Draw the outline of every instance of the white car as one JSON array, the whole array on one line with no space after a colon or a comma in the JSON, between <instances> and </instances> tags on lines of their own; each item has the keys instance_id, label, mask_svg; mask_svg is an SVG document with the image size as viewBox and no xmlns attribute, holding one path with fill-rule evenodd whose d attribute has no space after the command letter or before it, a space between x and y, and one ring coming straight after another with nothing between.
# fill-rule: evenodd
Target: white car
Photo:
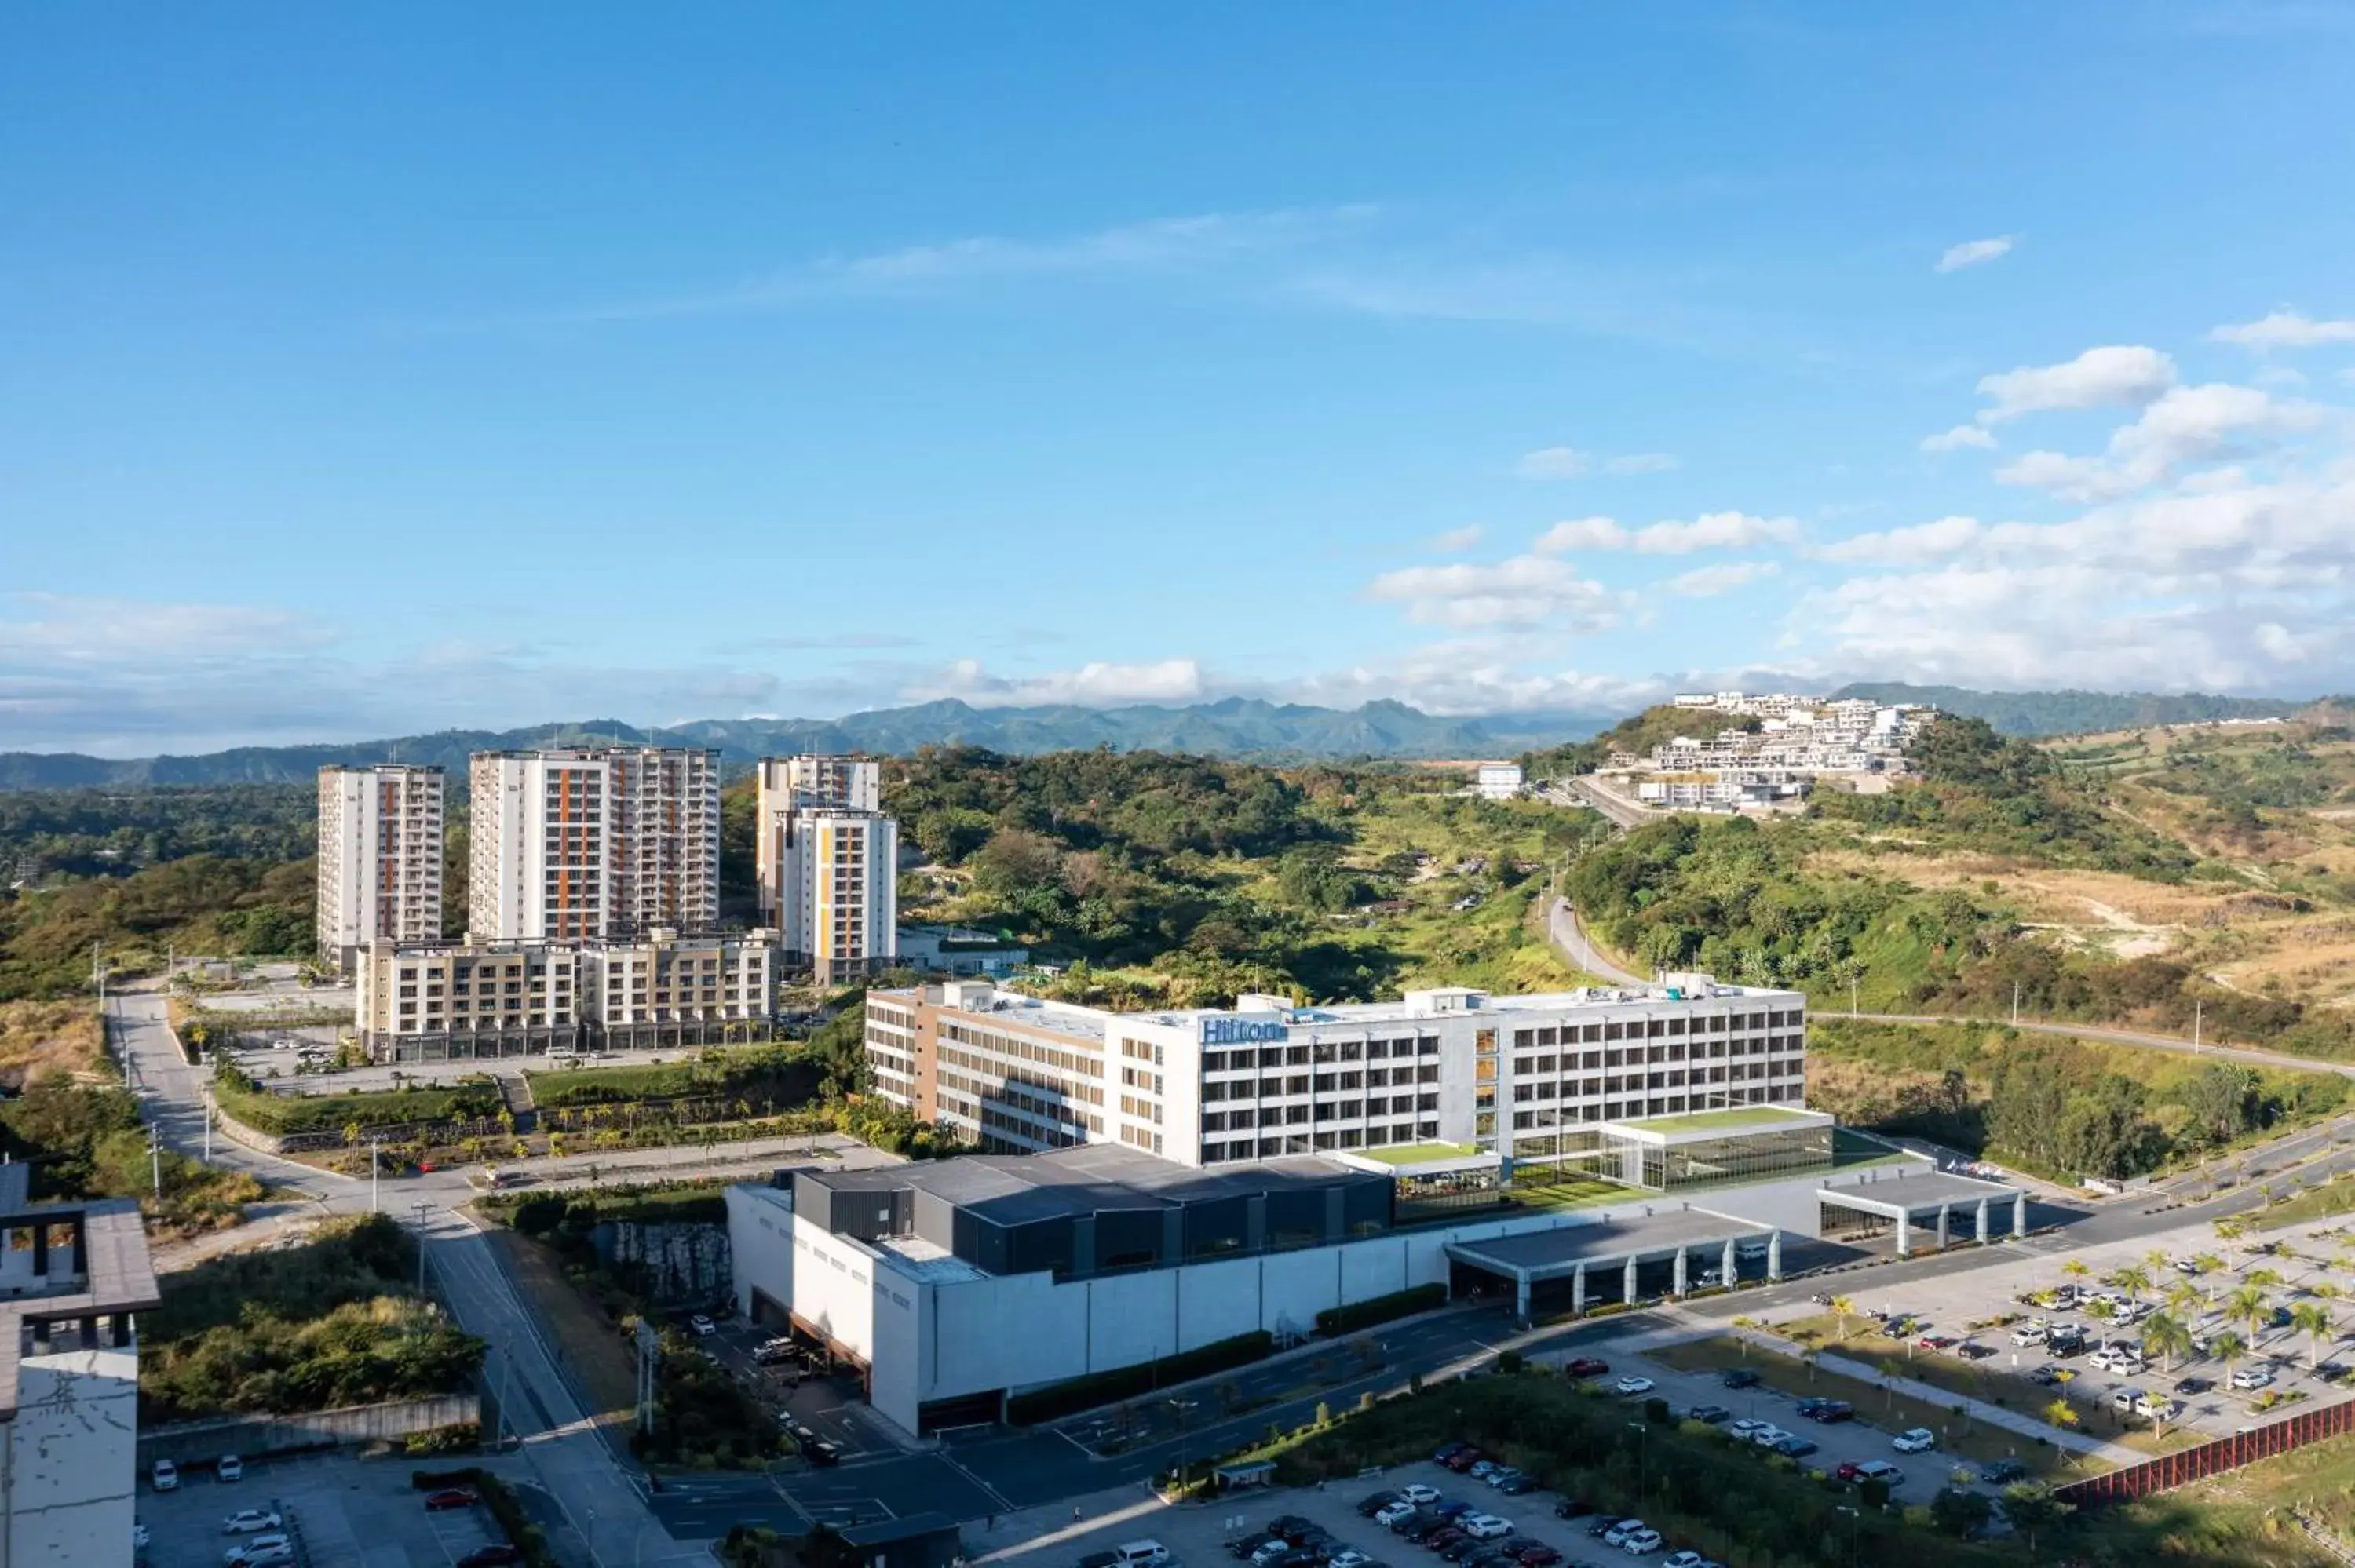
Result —
<instances>
[{"instance_id":1,"label":"white car","mask_svg":"<svg viewBox=\"0 0 2355 1568\"><path fill-rule=\"evenodd\" d=\"M1758 1446L1770 1447L1787 1439L1793 1435L1769 1423L1750 1435L1750 1441Z\"/></svg>"},{"instance_id":2,"label":"white car","mask_svg":"<svg viewBox=\"0 0 2355 1568\"><path fill-rule=\"evenodd\" d=\"M1771 1423L1753 1417L1745 1417L1732 1421L1728 1429L1731 1435L1738 1438L1752 1439L1760 1432L1771 1428Z\"/></svg>"},{"instance_id":3,"label":"white car","mask_svg":"<svg viewBox=\"0 0 2355 1568\"><path fill-rule=\"evenodd\" d=\"M1661 1568L1702 1568L1710 1560L1696 1551L1686 1549L1672 1554L1664 1560Z\"/></svg>"},{"instance_id":4,"label":"white car","mask_svg":"<svg viewBox=\"0 0 2355 1568\"><path fill-rule=\"evenodd\" d=\"M716 1332L716 1325L707 1315L696 1314L689 1318L689 1327L697 1337L708 1337Z\"/></svg>"},{"instance_id":5,"label":"white car","mask_svg":"<svg viewBox=\"0 0 2355 1568\"><path fill-rule=\"evenodd\" d=\"M1420 1506L1437 1502L1441 1495L1434 1487L1420 1484L1411 1484L1401 1489L1401 1495L1408 1503Z\"/></svg>"},{"instance_id":6,"label":"white car","mask_svg":"<svg viewBox=\"0 0 2355 1568\"><path fill-rule=\"evenodd\" d=\"M242 1480L242 1464L240 1456L231 1454L220 1457L216 1463L217 1478L223 1483L233 1483Z\"/></svg>"},{"instance_id":7,"label":"white car","mask_svg":"<svg viewBox=\"0 0 2355 1568\"><path fill-rule=\"evenodd\" d=\"M1415 1516L1418 1510L1414 1503L1401 1499L1382 1508L1373 1517L1376 1523L1386 1528L1391 1527Z\"/></svg>"},{"instance_id":8,"label":"white car","mask_svg":"<svg viewBox=\"0 0 2355 1568\"><path fill-rule=\"evenodd\" d=\"M152 1480L155 1490L161 1492L175 1490L180 1482L175 1463L167 1459L159 1459L153 1465Z\"/></svg>"},{"instance_id":9,"label":"white car","mask_svg":"<svg viewBox=\"0 0 2355 1568\"><path fill-rule=\"evenodd\" d=\"M1512 1521L1502 1517L1485 1514L1475 1514L1458 1520L1458 1527L1467 1535L1476 1539L1492 1539L1511 1533L1514 1528Z\"/></svg>"},{"instance_id":10,"label":"white car","mask_svg":"<svg viewBox=\"0 0 2355 1568\"><path fill-rule=\"evenodd\" d=\"M224 1557L225 1568L273 1568L294 1562L294 1552L292 1542L283 1536L260 1539L230 1550Z\"/></svg>"},{"instance_id":11,"label":"white car","mask_svg":"<svg viewBox=\"0 0 2355 1568\"><path fill-rule=\"evenodd\" d=\"M1359 1568L1374 1561L1369 1554L1352 1548L1343 1550L1328 1561L1327 1568Z\"/></svg>"},{"instance_id":12,"label":"white car","mask_svg":"<svg viewBox=\"0 0 2355 1568\"><path fill-rule=\"evenodd\" d=\"M1656 1530L1645 1528L1630 1533L1622 1544L1622 1550L1631 1556L1642 1556L1659 1550L1664 1544L1664 1537Z\"/></svg>"},{"instance_id":13,"label":"white car","mask_svg":"<svg viewBox=\"0 0 2355 1568\"><path fill-rule=\"evenodd\" d=\"M1933 1432L1925 1428L1913 1428L1892 1439L1892 1447L1897 1451L1910 1454L1929 1451L1936 1446L1937 1439Z\"/></svg>"},{"instance_id":14,"label":"white car","mask_svg":"<svg viewBox=\"0 0 2355 1568\"><path fill-rule=\"evenodd\" d=\"M222 1526L224 1533L249 1534L265 1531L276 1531L283 1522L279 1513L261 1509L244 1509L225 1518Z\"/></svg>"},{"instance_id":15,"label":"white car","mask_svg":"<svg viewBox=\"0 0 2355 1568\"><path fill-rule=\"evenodd\" d=\"M1638 1519L1626 1519L1616 1523L1603 1536L1604 1546L1615 1548L1623 1547L1630 1535L1647 1531L1649 1527Z\"/></svg>"},{"instance_id":16,"label":"white car","mask_svg":"<svg viewBox=\"0 0 2355 1568\"><path fill-rule=\"evenodd\" d=\"M2233 1389L2246 1391L2259 1390L2269 1386L2274 1381L2273 1372L2268 1368L2257 1366L2242 1369L2232 1373L2229 1383Z\"/></svg>"},{"instance_id":17,"label":"white car","mask_svg":"<svg viewBox=\"0 0 2355 1568\"><path fill-rule=\"evenodd\" d=\"M2042 1344L2047 1339L2047 1330L2041 1325L2031 1323L2015 1330L2009 1337L2010 1343L2019 1348Z\"/></svg>"},{"instance_id":18,"label":"white car","mask_svg":"<svg viewBox=\"0 0 2355 1568\"><path fill-rule=\"evenodd\" d=\"M1649 1393L1657 1386L1652 1379L1637 1375L1621 1377L1614 1385L1616 1394L1627 1396Z\"/></svg>"},{"instance_id":19,"label":"white car","mask_svg":"<svg viewBox=\"0 0 2355 1568\"><path fill-rule=\"evenodd\" d=\"M2173 1420L2182 1408L2179 1403L2169 1397L2143 1394L2136 1400L2133 1408L2137 1414L2157 1421Z\"/></svg>"},{"instance_id":20,"label":"white car","mask_svg":"<svg viewBox=\"0 0 2355 1568\"><path fill-rule=\"evenodd\" d=\"M1903 1484L1904 1477L1901 1468L1887 1461L1875 1460L1866 1462L1857 1467L1855 1475L1858 1481L1879 1480L1892 1491Z\"/></svg>"}]
</instances>

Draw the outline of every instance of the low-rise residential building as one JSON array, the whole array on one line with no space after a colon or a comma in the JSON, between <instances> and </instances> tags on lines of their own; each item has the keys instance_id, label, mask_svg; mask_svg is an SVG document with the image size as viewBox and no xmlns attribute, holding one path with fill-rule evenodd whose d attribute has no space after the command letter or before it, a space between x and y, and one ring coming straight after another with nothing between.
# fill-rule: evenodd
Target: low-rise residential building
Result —
<instances>
[{"instance_id":1,"label":"low-rise residential building","mask_svg":"<svg viewBox=\"0 0 2355 1568\"><path fill-rule=\"evenodd\" d=\"M409 946L376 943L358 968L354 1022L361 1048L375 1061L439 1061L725 1044L771 1038L780 952L774 932L688 935L658 927L639 938L567 942L475 942Z\"/></svg>"},{"instance_id":2,"label":"low-rise residential building","mask_svg":"<svg viewBox=\"0 0 2355 1568\"><path fill-rule=\"evenodd\" d=\"M0 1166L0 1563L130 1568L134 1560L139 1356L134 1314L157 1308L161 1302L137 1203L127 1200L30 1202L27 1165Z\"/></svg>"},{"instance_id":3,"label":"low-rise residential building","mask_svg":"<svg viewBox=\"0 0 2355 1568\"><path fill-rule=\"evenodd\" d=\"M1024 968L1030 959L1028 948L996 933L975 928L936 925L900 925L897 937L897 966L927 974L945 974L953 977L1001 976Z\"/></svg>"},{"instance_id":4,"label":"low-rise residential building","mask_svg":"<svg viewBox=\"0 0 2355 1568\"><path fill-rule=\"evenodd\" d=\"M1398 1001L1301 1007L1284 998L1244 995L1232 1009L1119 1012L1031 997L977 980L868 993L865 1047L876 1092L993 1151L1031 1151L1114 1141L1189 1166L1443 1141L1518 1160L1582 1159L1590 1150L1564 1149L1562 1127L1728 1107L1804 1102L1806 1001L1797 991L1721 985L1707 975L1671 975L1657 985L1500 998L1465 987L1411 991Z\"/></svg>"}]
</instances>

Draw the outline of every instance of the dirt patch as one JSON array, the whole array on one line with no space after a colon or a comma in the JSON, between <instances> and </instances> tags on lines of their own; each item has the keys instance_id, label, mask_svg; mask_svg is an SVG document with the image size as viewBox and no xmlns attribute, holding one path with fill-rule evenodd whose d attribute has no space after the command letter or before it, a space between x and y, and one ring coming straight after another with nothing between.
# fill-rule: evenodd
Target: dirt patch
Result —
<instances>
[{"instance_id":1,"label":"dirt patch","mask_svg":"<svg viewBox=\"0 0 2355 1568\"><path fill-rule=\"evenodd\" d=\"M567 1277L560 1264L543 1247L503 1226L485 1226L485 1235L538 1315L550 1342L561 1347L578 1389L591 1407L593 1420L602 1425L630 1420L635 1399L635 1368L630 1350L606 1315Z\"/></svg>"},{"instance_id":2,"label":"dirt patch","mask_svg":"<svg viewBox=\"0 0 2355 1568\"><path fill-rule=\"evenodd\" d=\"M0 1001L0 1086L16 1089L33 1077L60 1072L85 1078L98 1075L102 1068L102 1035L95 1006L87 1000Z\"/></svg>"}]
</instances>

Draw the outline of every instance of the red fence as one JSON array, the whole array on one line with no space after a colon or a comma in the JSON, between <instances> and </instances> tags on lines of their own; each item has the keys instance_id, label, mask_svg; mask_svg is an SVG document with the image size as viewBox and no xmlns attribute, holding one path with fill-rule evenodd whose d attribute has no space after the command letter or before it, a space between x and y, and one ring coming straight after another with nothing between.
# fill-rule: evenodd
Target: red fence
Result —
<instances>
[{"instance_id":1,"label":"red fence","mask_svg":"<svg viewBox=\"0 0 2355 1568\"><path fill-rule=\"evenodd\" d=\"M2057 1489L2056 1495L2083 1508L2096 1508L2114 1502L2131 1500L2188 1484L2331 1437L2355 1433L2355 1402L2342 1402L2303 1413L2195 1447L2170 1454Z\"/></svg>"}]
</instances>

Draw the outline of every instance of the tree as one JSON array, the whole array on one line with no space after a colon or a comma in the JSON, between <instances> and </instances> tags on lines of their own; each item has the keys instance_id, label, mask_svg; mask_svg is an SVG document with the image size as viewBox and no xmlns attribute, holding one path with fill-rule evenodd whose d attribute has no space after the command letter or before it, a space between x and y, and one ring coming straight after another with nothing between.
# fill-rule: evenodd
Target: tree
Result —
<instances>
[{"instance_id":1,"label":"tree","mask_svg":"<svg viewBox=\"0 0 2355 1568\"><path fill-rule=\"evenodd\" d=\"M2046 1423L2064 1431L2073 1430L2080 1425L2080 1418L2073 1404L2063 1396L2051 1401L2042 1412Z\"/></svg>"},{"instance_id":2,"label":"tree","mask_svg":"<svg viewBox=\"0 0 2355 1568\"><path fill-rule=\"evenodd\" d=\"M2192 1333L2188 1325L2180 1319L2168 1312L2157 1312L2147 1319L2142 1326L2141 1341L2146 1352L2157 1354L2162 1359L2164 1369L2171 1375L2177 1355L2190 1353L2192 1349Z\"/></svg>"},{"instance_id":3,"label":"tree","mask_svg":"<svg viewBox=\"0 0 2355 1568\"><path fill-rule=\"evenodd\" d=\"M1940 1489L1930 1504L1931 1522L1942 1532L1959 1538L1968 1538L1985 1527L1993 1519L1994 1504L1985 1494L1969 1488L1947 1487Z\"/></svg>"},{"instance_id":4,"label":"tree","mask_svg":"<svg viewBox=\"0 0 2355 1568\"><path fill-rule=\"evenodd\" d=\"M2168 1310L2187 1321L2191 1320L2201 1301L2201 1291L2192 1281L2187 1278L2179 1278L2169 1287L2165 1297L2165 1301Z\"/></svg>"},{"instance_id":5,"label":"tree","mask_svg":"<svg viewBox=\"0 0 2355 1568\"><path fill-rule=\"evenodd\" d=\"M2200 1253L2191 1260L2199 1277L2208 1281L2206 1298L2208 1307L2212 1309L2215 1306L2216 1289L2215 1277L2223 1272L2227 1266L2225 1260L2215 1253Z\"/></svg>"},{"instance_id":6,"label":"tree","mask_svg":"<svg viewBox=\"0 0 2355 1568\"><path fill-rule=\"evenodd\" d=\"M2141 1295L2152 1287L2152 1277L2147 1268L2139 1265L2127 1265L2117 1269L2109 1276L2108 1283L2126 1292L2131 1301L2139 1302Z\"/></svg>"},{"instance_id":7,"label":"tree","mask_svg":"<svg viewBox=\"0 0 2355 1568\"><path fill-rule=\"evenodd\" d=\"M1845 1295L1834 1296L1829 1305L1830 1309L1835 1317L1838 1327L1838 1339L1844 1342L1849 1335L1849 1319L1857 1314L1858 1308L1852 1298Z\"/></svg>"},{"instance_id":8,"label":"tree","mask_svg":"<svg viewBox=\"0 0 2355 1568\"><path fill-rule=\"evenodd\" d=\"M2062 1266L2062 1271L2073 1280L2082 1281L2090 1276L2092 1272L2091 1266L2079 1258L2072 1257Z\"/></svg>"},{"instance_id":9,"label":"tree","mask_svg":"<svg viewBox=\"0 0 2355 1568\"><path fill-rule=\"evenodd\" d=\"M2309 1341L2309 1370L2318 1365L2322 1345L2334 1334L2335 1325L2328 1308L2321 1302L2296 1303L2291 1309L2293 1324L2296 1330L2306 1334Z\"/></svg>"},{"instance_id":10,"label":"tree","mask_svg":"<svg viewBox=\"0 0 2355 1568\"><path fill-rule=\"evenodd\" d=\"M2042 1482L2024 1481L2007 1487L2003 1495L2003 1512L2011 1524L2026 1536L2031 1558L2036 1554L2036 1537L2040 1531L2051 1531L2074 1511L2073 1506L2055 1497L2052 1488Z\"/></svg>"},{"instance_id":11,"label":"tree","mask_svg":"<svg viewBox=\"0 0 2355 1568\"><path fill-rule=\"evenodd\" d=\"M2248 1353L2249 1346L2238 1334L2226 1330L2215 1336L2211 1344L2211 1352L2224 1364L2229 1381L2240 1359Z\"/></svg>"}]
</instances>

